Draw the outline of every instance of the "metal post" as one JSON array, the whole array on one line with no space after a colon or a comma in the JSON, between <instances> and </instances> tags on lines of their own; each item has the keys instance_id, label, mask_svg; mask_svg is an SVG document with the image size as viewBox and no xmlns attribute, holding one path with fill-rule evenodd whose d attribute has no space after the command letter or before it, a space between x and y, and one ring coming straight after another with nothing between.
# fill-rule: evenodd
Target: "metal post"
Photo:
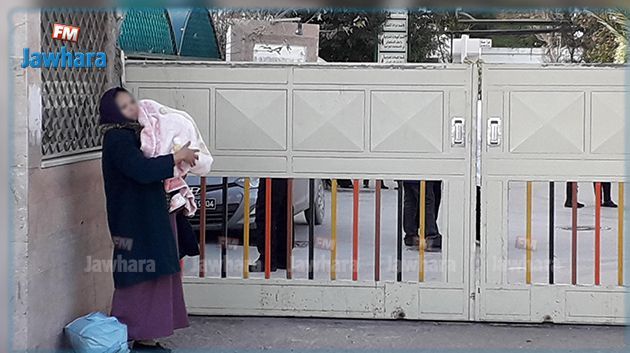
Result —
<instances>
[{"instance_id":1,"label":"metal post","mask_svg":"<svg viewBox=\"0 0 630 353\"><path fill-rule=\"evenodd\" d=\"M595 250L594 259L594 272L594 285L600 285L600 265L601 261L600 257L601 251L601 191L601 182L595 182L595 194L596 192L595 201L595 237L594 252Z\"/></svg>"},{"instance_id":2,"label":"metal post","mask_svg":"<svg viewBox=\"0 0 630 353\"><path fill-rule=\"evenodd\" d=\"M249 257L250 235L250 178L245 178L244 185L244 203L243 210L244 208L243 231L243 278L245 279L249 278Z\"/></svg>"},{"instance_id":3,"label":"metal post","mask_svg":"<svg viewBox=\"0 0 630 353\"><path fill-rule=\"evenodd\" d=\"M309 238L309 253L308 257L309 265L309 270L308 277L310 280L314 279L314 234L315 212L315 201L314 203L315 195L315 180L311 178L309 181L309 207L310 221L308 226Z\"/></svg>"},{"instance_id":4,"label":"metal post","mask_svg":"<svg viewBox=\"0 0 630 353\"><path fill-rule=\"evenodd\" d=\"M224 240L221 244L221 278L227 278L227 253L228 231L228 178L223 176L222 191L222 200L223 210L222 221L222 225Z\"/></svg>"},{"instance_id":5,"label":"metal post","mask_svg":"<svg viewBox=\"0 0 630 353\"><path fill-rule=\"evenodd\" d=\"M549 265L549 284L554 284L554 272L555 236L555 186L554 182L550 182L549 185L549 251L548 255Z\"/></svg>"},{"instance_id":6,"label":"metal post","mask_svg":"<svg viewBox=\"0 0 630 353\"><path fill-rule=\"evenodd\" d=\"M398 182L397 203L397 237L396 241L397 255L397 263L396 267L397 275L397 281L402 281L402 249L403 227L403 181Z\"/></svg>"},{"instance_id":7,"label":"metal post","mask_svg":"<svg viewBox=\"0 0 630 353\"><path fill-rule=\"evenodd\" d=\"M376 282L380 281L380 256L381 218L381 185L382 181L377 179L376 181L375 200L375 225L374 264L374 279Z\"/></svg>"},{"instance_id":8,"label":"metal post","mask_svg":"<svg viewBox=\"0 0 630 353\"><path fill-rule=\"evenodd\" d=\"M359 180L355 179L353 182L353 219L352 258L352 280L357 282L358 278L358 255L359 249L358 245L359 237Z\"/></svg>"},{"instance_id":9,"label":"metal post","mask_svg":"<svg viewBox=\"0 0 630 353\"><path fill-rule=\"evenodd\" d=\"M578 196L578 191L577 182L571 182L572 196L572 229L571 252L571 282L573 285L577 285L577 245L578 237L577 239L578 214L577 210Z\"/></svg>"},{"instance_id":10,"label":"metal post","mask_svg":"<svg viewBox=\"0 0 630 353\"><path fill-rule=\"evenodd\" d=\"M286 214L287 219L286 250L286 275L287 279L292 279L292 259L293 237L293 201L293 179L288 178L287 181Z\"/></svg>"},{"instance_id":11,"label":"metal post","mask_svg":"<svg viewBox=\"0 0 630 353\"><path fill-rule=\"evenodd\" d=\"M206 274L205 260L206 256L206 210L206 189L207 191L206 182L206 177L201 177L200 180L201 185L200 192L200 206L199 217L200 221L199 238L200 251L199 262L199 277L204 278Z\"/></svg>"},{"instance_id":12,"label":"metal post","mask_svg":"<svg viewBox=\"0 0 630 353\"><path fill-rule=\"evenodd\" d=\"M265 193L265 250L264 248L265 255L264 257L265 261L264 268L265 275L265 279L269 279L271 270L271 237L272 197L272 178L265 178L265 185L266 186Z\"/></svg>"}]
</instances>

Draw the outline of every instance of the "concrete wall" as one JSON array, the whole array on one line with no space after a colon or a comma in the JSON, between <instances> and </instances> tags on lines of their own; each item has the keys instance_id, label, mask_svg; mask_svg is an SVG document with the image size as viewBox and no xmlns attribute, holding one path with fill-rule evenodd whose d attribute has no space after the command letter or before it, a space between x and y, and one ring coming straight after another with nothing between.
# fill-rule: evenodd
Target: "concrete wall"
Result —
<instances>
[{"instance_id":1,"label":"concrete wall","mask_svg":"<svg viewBox=\"0 0 630 353\"><path fill-rule=\"evenodd\" d=\"M0 203L0 223L4 228L0 233L0 283L4 284L0 289L0 351L8 351L8 326L10 317L9 313L8 302L9 286L5 285L10 284L9 279L9 246L6 246L9 242L7 229L11 218L8 211L9 201L9 192L7 176L9 172L9 166L8 129L7 125L8 119L3 119L0 122L0 140L3 144L0 148L0 172L3 177L0 177L0 200L7 200L7 202ZM8 103L7 96L2 88L0 95L0 105L3 116L8 116L6 107ZM5 69L0 75L0 82L8 82ZM8 61L5 56L0 62L0 66L8 67ZM0 39L0 45L6 49L6 42ZM1 36L4 37L6 33L2 32Z\"/></svg>"},{"instance_id":2,"label":"concrete wall","mask_svg":"<svg viewBox=\"0 0 630 353\"><path fill-rule=\"evenodd\" d=\"M111 243L106 223L100 159L83 162L44 169L37 167L29 167L28 220L28 325L28 346L34 348L50 348L62 345L61 332L63 325L81 315L97 310L108 312L113 287L111 273L107 273L86 271L89 258L111 259Z\"/></svg>"},{"instance_id":3,"label":"concrete wall","mask_svg":"<svg viewBox=\"0 0 630 353\"><path fill-rule=\"evenodd\" d=\"M28 99L29 85L27 80L37 73L23 70L20 66L21 46L30 45L28 38L29 30L34 31L36 27L31 23L28 15L24 13L17 13L11 18L13 31L11 39L14 45L11 52L10 71L12 76L10 81L13 101L10 107L13 118L12 122L13 128L9 137L12 142L12 156L10 156L10 193L9 198L12 202L10 208L13 212L9 247L13 254L12 262L10 266L12 279L10 289L10 306L13 310L12 331L12 345L15 350L27 348L27 292L28 224L27 210L28 184L27 176L28 162Z\"/></svg>"},{"instance_id":4,"label":"concrete wall","mask_svg":"<svg viewBox=\"0 0 630 353\"><path fill-rule=\"evenodd\" d=\"M12 68L14 91L14 162L12 166L13 186L11 190L14 210L14 234L12 243L14 254L14 286L11 294L14 311L13 346L14 350L33 349L50 350L64 345L62 330L65 324L79 316L95 311L108 312L113 288L111 273L97 273L84 270L89 259L111 259L112 246L107 227L100 161L96 159L42 168L41 147L42 126L41 119L40 70L30 69L26 70L19 67L23 47L37 48L39 44L40 28L39 13L32 11L27 13L18 13L12 19L15 30Z\"/></svg>"}]
</instances>

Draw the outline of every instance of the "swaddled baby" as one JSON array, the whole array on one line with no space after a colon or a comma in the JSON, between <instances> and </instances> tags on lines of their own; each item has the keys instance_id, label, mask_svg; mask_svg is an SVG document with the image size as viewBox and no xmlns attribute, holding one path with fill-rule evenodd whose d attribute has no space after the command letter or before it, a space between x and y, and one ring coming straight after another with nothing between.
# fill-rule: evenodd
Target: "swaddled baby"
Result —
<instances>
[{"instance_id":1,"label":"swaddled baby","mask_svg":"<svg viewBox=\"0 0 630 353\"><path fill-rule=\"evenodd\" d=\"M141 149L147 158L151 158L176 152L185 144L190 142L190 148L199 150L197 163L192 167L183 161L174 167L174 177L164 181L165 191L171 195L169 211L173 212L183 207L188 217L194 215L197 209L194 195L185 181L185 177L189 173L201 176L207 175L210 171L213 159L192 117L185 112L171 108L149 99L145 99L138 102L139 108L138 122L142 127L140 135Z\"/></svg>"}]
</instances>

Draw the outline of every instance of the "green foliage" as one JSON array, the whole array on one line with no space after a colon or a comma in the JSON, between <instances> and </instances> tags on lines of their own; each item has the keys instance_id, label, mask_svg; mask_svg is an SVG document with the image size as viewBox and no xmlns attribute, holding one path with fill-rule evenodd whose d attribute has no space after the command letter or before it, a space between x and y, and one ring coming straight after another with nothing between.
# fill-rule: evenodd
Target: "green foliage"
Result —
<instances>
[{"instance_id":1,"label":"green foliage","mask_svg":"<svg viewBox=\"0 0 630 353\"><path fill-rule=\"evenodd\" d=\"M478 12L473 15L478 18L491 18L504 19L527 18L555 20L558 24L563 23L561 32L546 34L503 35L497 34L482 36L493 40L493 47L546 47L549 54L549 61L561 61L599 63L626 62L628 41L627 10L610 9L593 12L576 9L555 10L551 9L542 10ZM386 12L355 9L323 9L295 10L291 9L247 11L221 11L213 13L213 18L220 42L224 44L224 33L232 20L242 18L266 19L299 17L303 23L320 24L320 38L319 57L330 62L375 62L377 57L378 38L386 18ZM448 32L469 29L471 25L465 25L458 22L454 11L438 10L434 11L422 8L409 10L408 62L423 62L439 60L446 62L450 61L449 43L450 39ZM532 25L508 23L510 24L476 24L473 29L532 29L537 27Z\"/></svg>"},{"instance_id":2,"label":"green foliage","mask_svg":"<svg viewBox=\"0 0 630 353\"><path fill-rule=\"evenodd\" d=\"M320 24L320 41L319 56L323 59L330 62L375 62L378 44L378 34L381 33L386 16L384 12L375 11L332 9L318 9L312 10L298 11L297 15L301 17L307 23Z\"/></svg>"},{"instance_id":3,"label":"green foliage","mask_svg":"<svg viewBox=\"0 0 630 353\"><path fill-rule=\"evenodd\" d=\"M450 62L450 52L447 45L450 45L450 37L444 34L446 31L459 28L455 16L454 12L436 12L424 9L410 10L408 26L409 30L408 45L408 62L425 62L434 61L435 56L445 62Z\"/></svg>"},{"instance_id":4,"label":"green foliage","mask_svg":"<svg viewBox=\"0 0 630 353\"><path fill-rule=\"evenodd\" d=\"M625 9L611 9L606 11L597 13L588 11L586 13L589 17L590 22L596 21L599 26L592 36L593 43L586 52L586 59L590 62L603 62L626 63L628 54L628 37L629 33L628 20L629 11Z\"/></svg>"}]
</instances>

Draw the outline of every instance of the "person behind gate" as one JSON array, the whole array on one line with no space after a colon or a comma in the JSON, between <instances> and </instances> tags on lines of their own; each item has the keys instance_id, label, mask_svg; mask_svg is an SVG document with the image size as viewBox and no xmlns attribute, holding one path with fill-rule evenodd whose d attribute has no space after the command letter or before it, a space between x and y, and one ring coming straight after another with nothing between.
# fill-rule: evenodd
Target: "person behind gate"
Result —
<instances>
[{"instance_id":1,"label":"person behind gate","mask_svg":"<svg viewBox=\"0 0 630 353\"><path fill-rule=\"evenodd\" d=\"M286 239L287 229L287 179L277 178L271 178L271 185L271 238L271 271L287 268L286 254L287 250L287 243ZM256 234L255 243L260 256L253 264L249 265L249 272L264 272L265 260L265 243L266 239L265 235L266 203L266 179L261 177L257 193L256 208Z\"/></svg>"},{"instance_id":2,"label":"person behind gate","mask_svg":"<svg viewBox=\"0 0 630 353\"><path fill-rule=\"evenodd\" d=\"M426 181L425 198L425 226L426 230L425 237L425 250L431 252L441 252L442 238L438 228L437 221L441 199L441 193L442 181ZM404 194L404 209L403 226L405 234L404 241L406 246L414 246L419 244L419 229L420 181L412 181L406 180L402 182Z\"/></svg>"}]
</instances>

